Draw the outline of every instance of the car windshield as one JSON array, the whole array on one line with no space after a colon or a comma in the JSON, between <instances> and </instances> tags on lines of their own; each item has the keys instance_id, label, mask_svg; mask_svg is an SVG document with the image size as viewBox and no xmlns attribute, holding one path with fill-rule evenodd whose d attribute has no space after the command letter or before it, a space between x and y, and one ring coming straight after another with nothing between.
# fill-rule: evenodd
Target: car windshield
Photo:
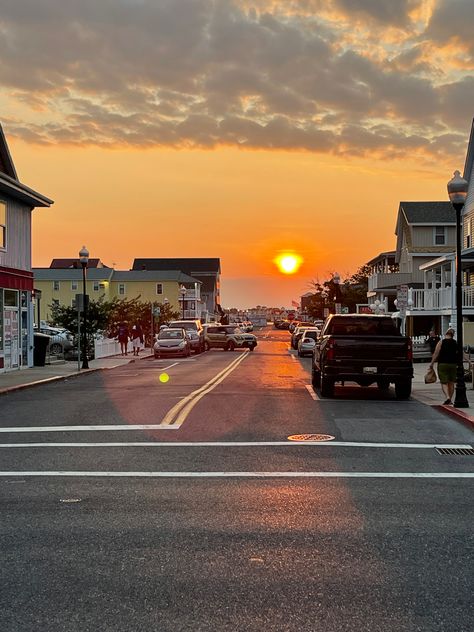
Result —
<instances>
[{"instance_id":1,"label":"car windshield","mask_svg":"<svg viewBox=\"0 0 474 632\"><path fill-rule=\"evenodd\" d=\"M193 322L188 322L182 321L184 322L174 323L170 323L175 327L179 327L188 330L192 330L196 331L197 329L196 324Z\"/></svg>"},{"instance_id":2,"label":"car windshield","mask_svg":"<svg viewBox=\"0 0 474 632\"><path fill-rule=\"evenodd\" d=\"M225 327L225 329L226 333L230 333L231 334L236 333L240 333L241 331L241 329L237 326L228 326L230 327Z\"/></svg>"},{"instance_id":3,"label":"car windshield","mask_svg":"<svg viewBox=\"0 0 474 632\"><path fill-rule=\"evenodd\" d=\"M306 331L304 335L303 340L306 341L307 339L311 339L316 340L318 336L318 332L316 331Z\"/></svg>"},{"instance_id":4,"label":"car windshield","mask_svg":"<svg viewBox=\"0 0 474 632\"><path fill-rule=\"evenodd\" d=\"M335 318L330 321L324 333L327 335L367 336L374 335L399 336L401 335L395 324L391 318L369 318L351 318L346 319L340 318Z\"/></svg>"},{"instance_id":5,"label":"car windshield","mask_svg":"<svg viewBox=\"0 0 474 632\"><path fill-rule=\"evenodd\" d=\"M160 340L173 339L182 339L183 337L183 333L181 330L177 329L168 329L160 332L158 337Z\"/></svg>"}]
</instances>

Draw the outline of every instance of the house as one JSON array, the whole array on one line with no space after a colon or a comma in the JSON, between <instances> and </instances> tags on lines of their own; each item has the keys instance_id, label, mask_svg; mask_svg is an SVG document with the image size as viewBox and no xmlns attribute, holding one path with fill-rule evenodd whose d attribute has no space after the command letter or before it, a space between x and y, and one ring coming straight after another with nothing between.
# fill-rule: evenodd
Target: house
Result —
<instances>
[{"instance_id":1,"label":"house","mask_svg":"<svg viewBox=\"0 0 474 632\"><path fill-rule=\"evenodd\" d=\"M437 331L442 332L449 326L456 327L456 311L455 284L456 280L455 251L454 240L449 252L423 263L420 267L420 272L423 276L422 289L415 288L410 293L410 304L407 313L407 319L419 319L420 315L428 316L437 326ZM462 286L463 316L465 321L474 321L474 246L473 239L474 217L474 121L473 119L468 145L463 176L469 185L468 192L462 215L462 234L461 238L462 248L461 256L462 268ZM452 214L454 222L455 213L453 209Z\"/></svg>"},{"instance_id":2,"label":"house","mask_svg":"<svg viewBox=\"0 0 474 632\"><path fill-rule=\"evenodd\" d=\"M448 274L452 274L449 259L455 248L456 225L455 212L449 201L400 201L395 232L397 238L395 251L383 252L368 262L372 272L368 278L368 300L370 304L376 300L387 303L389 311L395 311L394 303L399 286L407 286L411 289L408 307L412 307L416 291L436 287L444 287L451 284ZM438 329L442 326L437 314L428 311L408 309L407 313L406 330L411 335L425 335L433 325ZM441 258L448 258L441 276L428 281L424 267Z\"/></svg>"},{"instance_id":3,"label":"house","mask_svg":"<svg viewBox=\"0 0 474 632\"><path fill-rule=\"evenodd\" d=\"M0 372L30 367L33 363L33 275L31 265L31 217L33 209L39 207L49 207L53 201L20 182L1 126L0 127Z\"/></svg>"},{"instance_id":4,"label":"house","mask_svg":"<svg viewBox=\"0 0 474 632\"><path fill-rule=\"evenodd\" d=\"M204 321L217 320L223 312L220 302L220 278L221 270L219 258L138 258L134 260L133 271L146 270L159 270L163 271L170 270L179 270L201 282L201 299L203 303L203 312L202 317ZM186 309L189 301L193 303L194 299L186 294L184 298Z\"/></svg>"},{"instance_id":5,"label":"house","mask_svg":"<svg viewBox=\"0 0 474 632\"><path fill-rule=\"evenodd\" d=\"M184 318L201 318L200 281L177 270L116 270L103 264L100 259L94 259L92 267L87 269L86 292L92 301L102 297L106 300L139 298L143 302L169 303L174 311L183 312L183 303L179 288L184 286L186 290ZM83 293L82 269L79 260L69 259L53 259L49 268L37 268L33 270L36 288L41 290L41 304L38 319L47 321L51 321L51 307L54 303L75 307L77 294Z\"/></svg>"}]
</instances>

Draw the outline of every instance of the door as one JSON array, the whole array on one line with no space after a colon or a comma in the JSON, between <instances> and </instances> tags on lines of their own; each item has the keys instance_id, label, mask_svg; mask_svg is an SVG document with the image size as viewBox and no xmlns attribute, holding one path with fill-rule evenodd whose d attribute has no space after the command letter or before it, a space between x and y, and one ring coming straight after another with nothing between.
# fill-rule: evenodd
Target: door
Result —
<instances>
[{"instance_id":1,"label":"door","mask_svg":"<svg viewBox=\"0 0 474 632\"><path fill-rule=\"evenodd\" d=\"M18 308L4 308L4 360L5 370L14 369L19 368L20 350L19 319Z\"/></svg>"}]
</instances>

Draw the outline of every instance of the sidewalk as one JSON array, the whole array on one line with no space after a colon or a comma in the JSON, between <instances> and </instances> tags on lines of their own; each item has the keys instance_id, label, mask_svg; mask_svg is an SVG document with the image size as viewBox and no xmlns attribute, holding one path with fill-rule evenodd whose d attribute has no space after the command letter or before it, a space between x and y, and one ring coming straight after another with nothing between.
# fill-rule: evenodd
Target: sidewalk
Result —
<instances>
[{"instance_id":1,"label":"sidewalk","mask_svg":"<svg viewBox=\"0 0 474 632\"><path fill-rule=\"evenodd\" d=\"M66 379L101 370L110 369L128 364L137 360L141 360L151 357L150 349L143 349L137 359L131 352L126 356L118 355L89 361L89 369L79 371L77 361L68 361L64 363L53 364L42 367L36 367L0 374L0 395L30 387Z\"/></svg>"}]
</instances>

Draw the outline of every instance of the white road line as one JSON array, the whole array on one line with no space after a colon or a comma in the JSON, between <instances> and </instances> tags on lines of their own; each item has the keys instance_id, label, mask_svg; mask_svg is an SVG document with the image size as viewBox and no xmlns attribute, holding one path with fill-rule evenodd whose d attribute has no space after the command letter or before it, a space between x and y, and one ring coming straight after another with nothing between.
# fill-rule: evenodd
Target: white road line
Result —
<instances>
[{"instance_id":1,"label":"white road line","mask_svg":"<svg viewBox=\"0 0 474 632\"><path fill-rule=\"evenodd\" d=\"M148 430L161 430L174 429L168 425L156 424L136 424L131 425L121 424L119 425L91 425L69 426L50 426L28 427L4 427L0 428L0 433L23 433L46 432L71 432L94 431L125 431Z\"/></svg>"},{"instance_id":2,"label":"white road line","mask_svg":"<svg viewBox=\"0 0 474 632\"><path fill-rule=\"evenodd\" d=\"M164 367L159 367L159 369L157 370L163 371L171 368L179 364L179 362L176 362L168 366Z\"/></svg>"},{"instance_id":3,"label":"white road line","mask_svg":"<svg viewBox=\"0 0 474 632\"><path fill-rule=\"evenodd\" d=\"M312 385L305 385L305 387L313 400L317 401L319 398L313 388Z\"/></svg>"},{"instance_id":4,"label":"white road line","mask_svg":"<svg viewBox=\"0 0 474 632\"><path fill-rule=\"evenodd\" d=\"M474 478L474 472L350 472L322 471L296 472L292 471L280 472L269 472L265 471L255 472L240 471L218 472L203 472L197 471L191 472L153 471L23 471L0 471L0 477L75 477L79 478L86 477L113 478L180 478L372 478L401 479L415 478L430 479L469 479Z\"/></svg>"},{"instance_id":5,"label":"white road line","mask_svg":"<svg viewBox=\"0 0 474 632\"><path fill-rule=\"evenodd\" d=\"M457 449L470 449L474 446L467 444L419 444L342 442L332 441L323 442L317 441L284 441L254 442L174 442L156 442L138 441L136 442L42 442L20 443L8 443L0 444L0 448L67 447L148 447L168 448L187 447L193 448L208 447L300 447L308 446L317 447L351 447L397 449L438 449L442 448Z\"/></svg>"}]
</instances>

